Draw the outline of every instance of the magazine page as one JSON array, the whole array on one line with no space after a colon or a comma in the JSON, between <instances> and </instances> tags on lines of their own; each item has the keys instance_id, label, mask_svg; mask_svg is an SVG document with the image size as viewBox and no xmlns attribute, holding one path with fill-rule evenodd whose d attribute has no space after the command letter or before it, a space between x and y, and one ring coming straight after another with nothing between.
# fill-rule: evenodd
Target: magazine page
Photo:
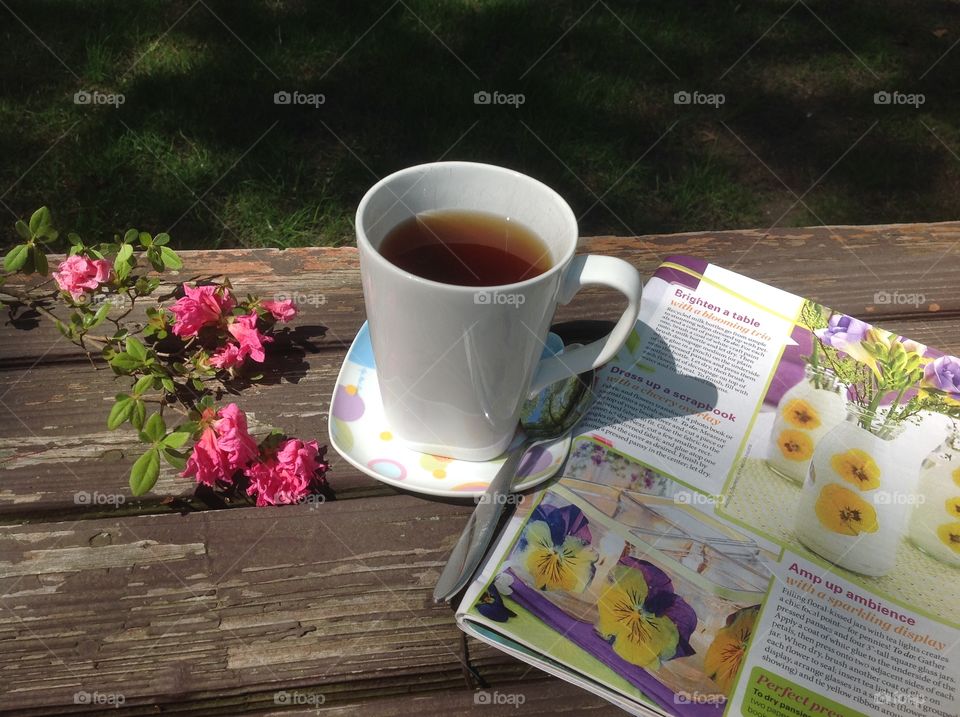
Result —
<instances>
[{"instance_id":1,"label":"magazine page","mask_svg":"<svg viewBox=\"0 0 960 717\"><path fill-rule=\"evenodd\" d=\"M579 428L561 482L524 499L460 608L460 620L503 635L575 675L618 703L671 715L960 715L960 419L960 359L699 260L675 256L663 264L645 288L643 311L631 341L598 378L598 400Z\"/></svg>"}]
</instances>

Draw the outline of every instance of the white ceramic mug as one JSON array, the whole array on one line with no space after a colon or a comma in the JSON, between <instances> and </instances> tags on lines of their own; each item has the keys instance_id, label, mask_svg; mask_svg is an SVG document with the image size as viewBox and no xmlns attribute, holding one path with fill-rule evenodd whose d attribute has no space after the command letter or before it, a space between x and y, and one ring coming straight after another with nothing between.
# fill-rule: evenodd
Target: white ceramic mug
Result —
<instances>
[{"instance_id":1,"label":"white ceramic mug","mask_svg":"<svg viewBox=\"0 0 960 717\"><path fill-rule=\"evenodd\" d=\"M538 181L514 171L490 165L464 162L440 162L403 169L379 181L364 195L356 214L356 231L367 318L386 417L392 432L417 451L476 461L493 459L508 447L517 428L520 409L527 396L553 382L608 362L624 343L636 322L641 300L640 274L627 262L609 256L574 256L579 231L573 211L555 191ZM380 254L377 247L395 226L415 215L439 210L483 211L516 221L533 231L550 251L551 266L544 274L513 284L480 288L441 283L418 277L397 267ZM557 357L540 358L556 306L567 303L585 285L605 285L621 291L629 303L610 335Z\"/></svg>"}]
</instances>

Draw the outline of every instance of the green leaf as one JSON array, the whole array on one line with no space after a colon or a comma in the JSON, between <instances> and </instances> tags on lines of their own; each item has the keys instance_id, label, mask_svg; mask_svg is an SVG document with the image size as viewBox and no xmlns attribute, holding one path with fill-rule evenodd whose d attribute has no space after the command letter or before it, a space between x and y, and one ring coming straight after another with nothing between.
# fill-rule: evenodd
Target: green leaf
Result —
<instances>
[{"instance_id":1,"label":"green leaf","mask_svg":"<svg viewBox=\"0 0 960 717\"><path fill-rule=\"evenodd\" d=\"M8 272L13 272L18 271L23 267L27 260L30 247L26 244L20 244L12 248L6 255L4 259L4 270Z\"/></svg>"},{"instance_id":2,"label":"green leaf","mask_svg":"<svg viewBox=\"0 0 960 717\"><path fill-rule=\"evenodd\" d=\"M154 376L150 375L146 375L138 379L134 387L134 393L139 396L149 391L153 388Z\"/></svg>"},{"instance_id":3,"label":"green leaf","mask_svg":"<svg viewBox=\"0 0 960 717\"><path fill-rule=\"evenodd\" d=\"M160 451L155 448L151 448L136 460L131 470L130 477L130 487L134 496L140 496L153 488L159 476Z\"/></svg>"},{"instance_id":4,"label":"green leaf","mask_svg":"<svg viewBox=\"0 0 960 717\"><path fill-rule=\"evenodd\" d=\"M188 432L191 436L195 435L199 428L199 422L192 420L186 422L177 427L177 432Z\"/></svg>"},{"instance_id":5,"label":"green leaf","mask_svg":"<svg viewBox=\"0 0 960 717\"><path fill-rule=\"evenodd\" d=\"M49 272L48 261L45 253L39 245L35 245L30 249L33 256L34 266L37 272L44 276L46 276Z\"/></svg>"},{"instance_id":6,"label":"green leaf","mask_svg":"<svg viewBox=\"0 0 960 717\"><path fill-rule=\"evenodd\" d=\"M182 260L180 258L173 250L166 246L160 246L160 253L162 264L168 269L175 270L182 268L183 264Z\"/></svg>"},{"instance_id":7,"label":"green leaf","mask_svg":"<svg viewBox=\"0 0 960 717\"><path fill-rule=\"evenodd\" d=\"M119 352L109 361L112 367L120 371L129 373L142 365L142 361L135 358L125 352Z\"/></svg>"},{"instance_id":8,"label":"green leaf","mask_svg":"<svg viewBox=\"0 0 960 717\"><path fill-rule=\"evenodd\" d=\"M171 378L165 377L161 379L161 383L164 389L165 390L170 393L175 393L176 387L174 382Z\"/></svg>"},{"instance_id":9,"label":"green leaf","mask_svg":"<svg viewBox=\"0 0 960 717\"><path fill-rule=\"evenodd\" d=\"M179 448L190 438L191 434L190 432L182 431L176 431L167 435L162 442L164 446L175 449Z\"/></svg>"},{"instance_id":10,"label":"green leaf","mask_svg":"<svg viewBox=\"0 0 960 717\"><path fill-rule=\"evenodd\" d=\"M167 245L171 239L168 233L162 233L155 236L153 242L153 243L157 245Z\"/></svg>"},{"instance_id":11,"label":"green leaf","mask_svg":"<svg viewBox=\"0 0 960 717\"><path fill-rule=\"evenodd\" d=\"M107 425L110 430L114 430L127 421L130 417L133 407L133 402L128 396L121 394L117 399L110 412L108 418Z\"/></svg>"},{"instance_id":12,"label":"green leaf","mask_svg":"<svg viewBox=\"0 0 960 717\"><path fill-rule=\"evenodd\" d=\"M109 313L111 306L110 302L108 301L103 303L94 316L89 328L94 328L104 321Z\"/></svg>"},{"instance_id":13,"label":"green leaf","mask_svg":"<svg viewBox=\"0 0 960 717\"><path fill-rule=\"evenodd\" d=\"M164 266L160 251L161 247L151 246L147 253L147 257L153 267L157 271L164 271Z\"/></svg>"},{"instance_id":14,"label":"green leaf","mask_svg":"<svg viewBox=\"0 0 960 717\"><path fill-rule=\"evenodd\" d=\"M143 429L144 434L153 442L156 443L162 439L166 432L166 428L164 420L160 413L153 413L147 420Z\"/></svg>"},{"instance_id":15,"label":"green leaf","mask_svg":"<svg viewBox=\"0 0 960 717\"><path fill-rule=\"evenodd\" d=\"M126 340L125 344L126 352L134 358L142 362L147 358L147 351L144 345L134 336L129 336Z\"/></svg>"},{"instance_id":16,"label":"green leaf","mask_svg":"<svg viewBox=\"0 0 960 717\"><path fill-rule=\"evenodd\" d=\"M45 205L34 212L30 219L29 228L33 235L37 235L42 233L50 226L50 214L49 210Z\"/></svg>"},{"instance_id":17,"label":"green leaf","mask_svg":"<svg viewBox=\"0 0 960 717\"><path fill-rule=\"evenodd\" d=\"M162 449L162 454L165 460L173 467L181 471L186 467L186 456L175 450L168 448Z\"/></svg>"},{"instance_id":18,"label":"green leaf","mask_svg":"<svg viewBox=\"0 0 960 717\"><path fill-rule=\"evenodd\" d=\"M140 235L138 230L131 228L126 231L123 238L123 243L131 243L136 240L137 240Z\"/></svg>"},{"instance_id":19,"label":"green leaf","mask_svg":"<svg viewBox=\"0 0 960 717\"><path fill-rule=\"evenodd\" d=\"M143 428L146 415L146 406L144 401L140 399L135 399L133 402L133 410L130 419L132 425L139 430Z\"/></svg>"},{"instance_id":20,"label":"green leaf","mask_svg":"<svg viewBox=\"0 0 960 717\"><path fill-rule=\"evenodd\" d=\"M81 238L78 234L70 232L72 233L68 233L67 238L71 246L79 247L83 247L83 243Z\"/></svg>"},{"instance_id":21,"label":"green leaf","mask_svg":"<svg viewBox=\"0 0 960 717\"><path fill-rule=\"evenodd\" d=\"M133 255L133 246L127 242L120 245L114 261L114 268L118 277L122 282L129 275L131 268L131 259Z\"/></svg>"},{"instance_id":22,"label":"green leaf","mask_svg":"<svg viewBox=\"0 0 960 717\"><path fill-rule=\"evenodd\" d=\"M27 224L21 220L17 220L15 227L18 234L25 240L29 240L33 237Z\"/></svg>"}]
</instances>

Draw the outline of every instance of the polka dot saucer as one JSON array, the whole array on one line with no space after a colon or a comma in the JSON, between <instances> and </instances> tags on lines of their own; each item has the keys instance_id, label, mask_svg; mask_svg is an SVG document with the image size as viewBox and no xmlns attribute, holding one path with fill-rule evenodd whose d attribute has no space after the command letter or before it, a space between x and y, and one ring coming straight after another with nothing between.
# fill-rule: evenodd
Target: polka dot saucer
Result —
<instances>
[{"instance_id":1,"label":"polka dot saucer","mask_svg":"<svg viewBox=\"0 0 960 717\"><path fill-rule=\"evenodd\" d=\"M356 468L376 479L402 489L442 497L478 497L484 492L506 458L506 454L484 462L464 461L417 452L409 448L393 434L386 422L367 324L363 323L341 368L331 400L329 430L331 444L342 457ZM529 458L525 459L516 483L516 490L527 489L555 475L563 463L569 449L570 437L566 436L551 443L537 447ZM559 337L550 333L544 353L548 355L562 351L563 343ZM523 439L518 432L514 446Z\"/></svg>"}]
</instances>

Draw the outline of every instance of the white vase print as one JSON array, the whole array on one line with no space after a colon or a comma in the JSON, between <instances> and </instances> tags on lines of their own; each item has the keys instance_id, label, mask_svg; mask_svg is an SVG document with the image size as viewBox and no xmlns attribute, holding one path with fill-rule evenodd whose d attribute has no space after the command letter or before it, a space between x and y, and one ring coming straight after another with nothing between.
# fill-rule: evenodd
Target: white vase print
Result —
<instances>
[{"instance_id":1,"label":"white vase print","mask_svg":"<svg viewBox=\"0 0 960 717\"><path fill-rule=\"evenodd\" d=\"M835 426L844 419L846 402L836 376L828 369L806 365L804 379L789 389L782 397L778 404L768 452L767 465L778 474L798 484L804 483L816 444Z\"/></svg>"},{"instance_id":2,"label":"white vase print","mask_svg":"<svg viewBox=\"0 0 960 717\"><path fill-rule=\"evenodd\" d=\"M942 446L931 454L923 463L917 490L917 500L911 514L908 531L909 538L915 546L937 560L949 565L960 566L960 431L955 430Z\"/></svg>"},{"instance_id":3,"label":"white vase print","mask_svg":"<svg viewBox=\"0 0 960 717\"><path fill-rule=\"evenodd\" d=\"M918 466L903 464L895 441L903 425L884 425L884 417L851 405L846 420L835 427L816 446L795 518L795 532L801 543L814 552L848 570L870 576L887 574L895 564L897 548L906 531L906 520L912 503L918 477Z\"/></svg>"}]
</instances>

